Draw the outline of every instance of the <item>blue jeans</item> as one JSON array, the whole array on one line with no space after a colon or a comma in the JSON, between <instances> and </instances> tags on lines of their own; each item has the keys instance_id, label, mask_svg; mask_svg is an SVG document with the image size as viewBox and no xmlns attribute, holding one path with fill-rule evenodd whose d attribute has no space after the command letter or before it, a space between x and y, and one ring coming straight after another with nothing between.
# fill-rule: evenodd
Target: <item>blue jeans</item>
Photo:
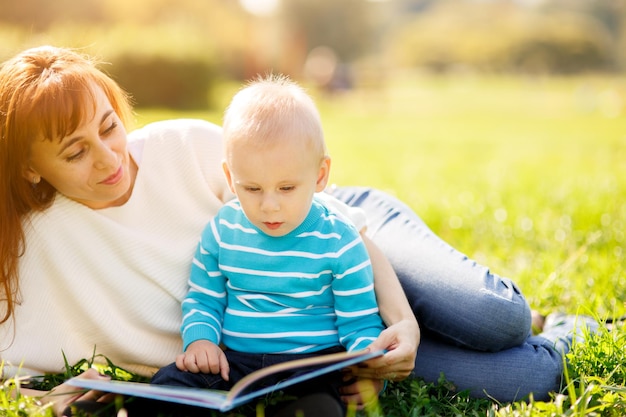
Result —
<instances>
[{"instance_id":1,"label":"blue jeans","mask_svg":"<svg viewBox=\"0 0 626 417\"><path fill-rule=\"evenodd\" d=\"M473 397L489 396L503 402L523 399L532 392L536 400L547 400L549 391L559 391L563 367L562 353L567 351L572 336L570 322L561 322L544 334L531 336L531 312L528 304L518 287L510 280L491 273L489 269L476 263L437 237L412 210L396 198L377 190L359 187L340 187L328 191L335 197L351 206L360 207L366 212L368 219L367 235L386 255L398 276L422 330L422 336L413 373L429 382L436 382L441 373L460 390L469 390Z\"/></svg>"}]
</instances>

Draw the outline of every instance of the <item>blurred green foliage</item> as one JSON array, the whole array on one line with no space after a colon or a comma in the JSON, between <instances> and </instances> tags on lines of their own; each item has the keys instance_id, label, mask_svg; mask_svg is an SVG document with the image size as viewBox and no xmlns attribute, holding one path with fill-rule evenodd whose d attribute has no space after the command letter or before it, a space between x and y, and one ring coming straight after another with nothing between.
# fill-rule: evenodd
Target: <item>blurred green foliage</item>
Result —
<instances>
[{"instance_id":1,"label":"blurred green foliage","mask_svg":"<svg viewBox=\"0 0 626 417\"><path fill-rule=\"evenodd\" d=\"M390 191L412 207L440 237L496 273L513 278L518 283L533 307L545 313L559 309L572 313L595 312L601 316L626 313L626 261L626 199L626 82L622 76L528 77L459 75L451 77L406 73L393 77L382 90L357 92L318 99L330 154L334 160L330 181L342 185L366 185Z\"/></svg>"},{"instance_id":2,"label":"blurred green foliage","mask_svg":"<svg viewBox=\"0 0 626 417\"><path fill-rule=\"evenodd\" d=\"M210 91L213 86L214 75L211 63L206 60L189 58L179 60L175 58L164 56L153 56L141 57L131 54L118 56L116 60L117 64L112 69L111 74L123 87L132 92L133 101L138 105L160 106L181 109L189 109L206 107L209 103Z\"/></svg>"},{"instance_id":3,"label":"blurred green foliage","mask_svg":"<svg viewBox=\"0 0 626 417\"><path fill-rule=\"evenodd\" d=\"M434 8L433 12L420 14L395 30L390 38L388 49L396 62L415 67L423 67L438 71L445 71L461 67L472 70L495 72L534 73L578 73L592 71L603 71L615 68L614 42L607 28L591 15L562 10L540 13L535 10L520 9L511 3L505 4L492 3L478 7L474 4L461 4L444 2L442 6Z\"/></svg>"},{"instance_id":4,"label":"blurred green foliage","mask_svg":"<svg viewBox=\"0 0 626 417\"><path fill-rule=\"evenodd\" d=\"M474 74L458 74L453 77L412 72L399 72L377 89L363 89L331 94L311 89L321 113L329 152L332 158L331 183L375 187L392 193L412 207L442 239L496 273L515 279L533 307L544 314L558 309L571 313L595 312L601 317L626 313L626 128L626 79L620 75L552 76L478 76ZM189 113L137 108L138 125L169 118L198 117L221 124L222 110ZM239 85L233 84L222 92L226 103Z\"/></svg>"},{"instance_id":5,"label":"blurred green foliage","mask_svg":"<svg viewBox=\"0 0 626 417\"><path fill-rule=\"evenodd\" d=\"M486 72L532 74L562 74L616 71L626 69L626 0L545 0L541 1L505 0L401 0L379 1L353 0L281 0L273 14L256 15L248 11L237 0L88 0L28 1L0 0L0 61L27 47L48 44L79 48L113 64L104 68L134 95L139 106L158 106L182 109L215 107L215 90L223 81L248 79L259 73L273 71L286 73L298 80L324 84L328 89L377 86L394 70L407 67L439 72ZM322 46L332 51L332 58L322 63L332 76L322 81L310 75L311 52Z\"/></svg>"}]
</instances>

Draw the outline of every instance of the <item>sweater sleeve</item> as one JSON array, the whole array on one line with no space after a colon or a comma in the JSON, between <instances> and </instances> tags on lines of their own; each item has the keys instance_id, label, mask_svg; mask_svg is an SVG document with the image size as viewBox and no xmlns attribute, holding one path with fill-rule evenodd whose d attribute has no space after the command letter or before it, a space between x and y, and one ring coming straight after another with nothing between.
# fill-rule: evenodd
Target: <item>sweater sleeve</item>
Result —
<instances>
[{"instance_id":1,"label":"sweater sleeve","mask_svg":"<svg viewBox=\"0 0 626 417\"><path fill-rule=\"evenodd\" d=\"M208 340L216 344L220 343L221 339L223 318L227 300L226 279L219 269L219 233L217 229L219 215L206 226L199 242L193 259L189 281L189 290L182 304L182 312L183 316L181 330L184 351L191 343L198 340Z\"/></svg>"},{"instance_id":2,"label":"sweater sleeve","mask_svg":"<svg viewBox=\"0 0 626 417\"><path fill-rule=\"evenodd\" d=\"M224 203L234 198L234 194L229 190L222 167L222 161L224 157L223 148L222 128L219 126L204 120L188 119L179 120L183 126L180 130L194 143L193 145L197 150L197 159L189 163L197 163L205 175L205 179L210 190Z\"/></svg>"},{"instance_id":3,"label":"sweater sleeve","mask_svg":"<svg viewBox=\"0 0 626 417\"><path fill-rule=\"evenodd\" d=\"M185 154L192 156L186 163L197 167L199 171L203 173L204 178L210 192L223 203L235 198L227 184L222 170L223 148L222 131L221 127L205 120L197 119L174 119L150 123L128 134L129 149L136 161L140 164L144 151L144 144L148 141L163 141L173 143L182 148L188 147L190 151Z\"/></svg>"},{"instance_id":4,"label":"sweater sleeve","mask_svg":"<svg viewBox=\"0 0 626 417\"><path fill-rule=\"evenodd\" d=\"M358 207L349 206L326 192L316 193L316 198L323 203L326 207L330 209L337 215L343 218L343 220L354 225L359 232L364 232L367 228L367 216L365 212L362 208Z\"/></svg>"},{"instance_id":5,"label":"sweater sleeve","mask_svg":"<svg viewBox=\"0 0 626 417\"><path fill-rule=\"evenodd\" d=\"M378 308L374 291L373 274L370 260L365 246L357 232L348 227L342 238L342 254L337 260L333 285L333 292L335 299L335 311L337 319L337 325L340 341L345 348L349 351L364 349L379 336L384 327Z\"/></svg>"}]
</instances>

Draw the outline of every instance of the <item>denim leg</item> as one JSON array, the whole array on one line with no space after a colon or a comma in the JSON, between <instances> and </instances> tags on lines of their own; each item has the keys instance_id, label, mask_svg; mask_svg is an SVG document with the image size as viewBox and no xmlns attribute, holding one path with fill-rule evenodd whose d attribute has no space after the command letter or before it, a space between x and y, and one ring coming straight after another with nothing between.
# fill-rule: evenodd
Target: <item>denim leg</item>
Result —
<instances>
[{"instance_id":1,"label":"denim leg","mask_svg":"<svg viewBox=\"0 0 626 417\"><path fill-rule=\"evenodd\" d=\"M444 341L476 350L493 352L519 345L530 333L531 320L530 309L522 293L512 281L494 274L487 268L478 264L437 237L411 209L395 198L378 190L358 187L339 187L332 191L332 195L352 206L360 207L366 212L368 219L367 235L378 245L388 258L397 273L410 304L425 333L432 332Z\"/></svg>"},{"instance_id":2,"label":"denim leg","mask_svg":"<svg viewBox=\"0 0 626 417\"><path fill-rule=\"evenodd\" d=\"M559 392L562 386L564 355L568 353L573 343L584 343L583 335L598 331L599 325L592 317L554 313L547 317L544 332L536 336L529 337L520 345L497 352L480 352L449 345L426 337L421 340L414 373L429 382L437 382L440 373L444 373L446 379L454 384L457 390L468 390L473 397L490 397L502 402L507 402L526 399L531 392L536 400L550 400L548 392Z\"/></svg>"},{"instance_id":3,"label":"denim leg","mask_svg":"<svg viewBox=\"0 0 626 417\"><path fill-rule=\"evenodd\" d=\"M395 198L380 191L358 187L341 187L331 191L332 195L352 206L363 208L368 216L368 235L386 254L399 278L423 331L414 373L429 382L437 382L441 373L460 390L468 390L473 397L490 397L503 402L524 399L532 392L536 400L549 399L549 391L559 391L563 368L563 353L568 352L572 334L567 324L547 330L545 334L529 338L531 320L530 309L524 297L512 281L493 274L486 268L469 259L436 236L412 210Z\"/></svg>"},{"instance_id":4,"label":"denim leg","mask_svg":"<svg viewBox=\"0 0 626 417\"><path fill-rule=\"evenodd\" d=\"M517 346L497 352L484 352L466 349L426 337L422 338L418 351L414 373L428 382L436 383L441 373L453 384L457 392L468 390L473 398L492 398L502 402L526 400L531 392L535 400L544 401L550 399L549 392L556 392L560 390L563 371L563 357L553 348L554 342L541 336L533 336Z\"/></svg>"}]
</instances>

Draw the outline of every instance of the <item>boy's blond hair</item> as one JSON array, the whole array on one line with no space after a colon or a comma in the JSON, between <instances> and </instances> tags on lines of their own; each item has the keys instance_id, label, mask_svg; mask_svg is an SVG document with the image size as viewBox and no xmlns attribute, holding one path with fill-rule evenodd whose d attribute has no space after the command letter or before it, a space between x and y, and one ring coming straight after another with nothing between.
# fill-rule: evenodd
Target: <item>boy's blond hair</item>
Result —
<instances>
[{"instance_id":1,"label":"boy's blond hair","mask_svg":"<svg viewBox=\"0 0 626 417\"><path fill-rule=\"evenodd\" d=\"M227 155L229 151L229 142L244 140L256 145L271 144L278 139L300 140L307 141L315 153L319 153L320 159L325 157L327 152L319 113L311 97L306 93L304 89L285 75L270 74L266 76L261 76L251 81L234 96L225 113L223 125L223 133Z\"/></svg>"}]
</instances>

